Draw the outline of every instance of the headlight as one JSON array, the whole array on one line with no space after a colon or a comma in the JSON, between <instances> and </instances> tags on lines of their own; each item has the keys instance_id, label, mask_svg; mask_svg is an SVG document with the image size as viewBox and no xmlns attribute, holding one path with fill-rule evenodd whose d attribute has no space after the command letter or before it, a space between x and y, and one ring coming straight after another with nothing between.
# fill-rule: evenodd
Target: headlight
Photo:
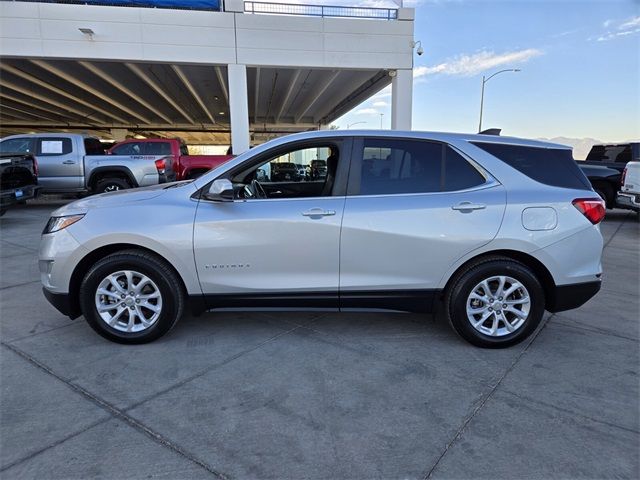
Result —
<instances>
[{"instance_id":1,"label":"headlight","mask_svg":"<svg viewBox=\"0 0 640 480\"><path fill-rule=\"evenodd\" d=\"M84 217L84 213L79 215L74 215L55 217L51 217L48 222L43 231L43 234L53 233L66 228L82 219Z\"/></svg>"}]
</instances>

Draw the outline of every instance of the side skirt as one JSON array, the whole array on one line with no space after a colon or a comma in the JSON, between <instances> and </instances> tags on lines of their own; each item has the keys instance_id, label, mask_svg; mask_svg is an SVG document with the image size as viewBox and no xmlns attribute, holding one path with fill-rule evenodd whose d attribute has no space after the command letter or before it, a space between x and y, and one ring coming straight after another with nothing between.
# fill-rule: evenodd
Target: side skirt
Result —
<instances>
[{"instance_id":1,"label":"side skirt","mask_svg":"<svg viewBox=\"0 0 640 480\"><path fill-rule=\"evenodd\" d=\"M208 310L231 310L264 311L283 310L306 311L311 310L340 311L388 311L422 313L429 313L433 311L435 302L442 290L432 289L421 289L419 290L350 291L340 293L336 292L294 292L258 294L254 293L193 295L189 297L190 309L195 315Z\"/></svg>"}]
</instances>

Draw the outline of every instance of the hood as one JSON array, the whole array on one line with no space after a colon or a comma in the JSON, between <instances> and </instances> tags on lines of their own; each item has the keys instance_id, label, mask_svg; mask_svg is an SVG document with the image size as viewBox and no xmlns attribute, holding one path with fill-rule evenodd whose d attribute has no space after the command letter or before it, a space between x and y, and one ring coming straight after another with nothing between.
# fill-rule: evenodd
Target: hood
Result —
<instances>
[{"instance_id":1,"label":"hood","mask_svg":"<svg viewBox=\"0 0 640 480\"><path fill-rule=\"evenodd\" d=\"M178 182L161 184L145 187L106 193L91 196L68 204L54 211L51 216L60 216L86 213L87 211L92 209L119 206L152 199L164 194L168 187L181 184L186 182Z\"/></svg>"}]
</instances>

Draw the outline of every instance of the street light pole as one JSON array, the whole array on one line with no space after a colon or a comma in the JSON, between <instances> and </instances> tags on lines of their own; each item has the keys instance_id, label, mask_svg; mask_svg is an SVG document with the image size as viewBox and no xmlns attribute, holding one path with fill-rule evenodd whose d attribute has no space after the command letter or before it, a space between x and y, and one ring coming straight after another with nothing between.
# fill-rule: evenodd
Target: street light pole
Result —
<instances>
[{"instance_id":1,"label":"street light pole","mask_svg":"<svg viewBox=\"0 0 640 480\"><path fill-rule=\"evenodd\" d=\"M380 128L382 131L383 127L383 119L384 113L380 113L379 116L380 114Z\"/></svg>"},{"instance_id":2,"label":"street light pole","mask_svg":"<svg viewBox=\"0 0 640 480\"><path fill-rule=\"evenodd\" d=\"M482 130L483 105L484 101L485 84L492 78L499 74L506 72L520 72L520 69L504 69L493 74L486 78L483 75L482 82L481 99L480 112L479 127L478 132L480 133Z\"/></svg>"}]
</instances>

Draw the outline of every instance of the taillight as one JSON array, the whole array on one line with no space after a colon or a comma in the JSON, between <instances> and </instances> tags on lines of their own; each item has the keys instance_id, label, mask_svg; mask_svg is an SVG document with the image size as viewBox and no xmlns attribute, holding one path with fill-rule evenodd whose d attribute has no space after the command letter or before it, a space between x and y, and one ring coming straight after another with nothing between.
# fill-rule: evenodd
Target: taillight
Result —
<instances>
[{"instance_id":1,"label":"taillight","mask_svg":"<svg viewBox=\"0 0 640 480\"><path fill-rule=\"evenodd\" d=\"M627 167L625 167L622 174L621 179L621 186L624 186L625 182L625 180L627 172Z\"/></svg>"},{"instance_id":2,"label":"taillight","mask_svg":"<svg viewBox=\"0 0 640 480\"><path fill-rule=\"evenodd\" d=\"M163 174L165 173L166 165L165 159L164 158L155 161L156 168L159 174Z\"/></svg>"},{"instance_id":3,"label":"taillight","mask_svg":"<svg viewBox=\"0 0 640 480\"><path fill-rule=\"evenodd\" d=\"M587 198L589 199L575 199L572 203L593 225L600 223L604 219L606 210L604 201L601 199Z\"/></svg>"}]
</instances>

